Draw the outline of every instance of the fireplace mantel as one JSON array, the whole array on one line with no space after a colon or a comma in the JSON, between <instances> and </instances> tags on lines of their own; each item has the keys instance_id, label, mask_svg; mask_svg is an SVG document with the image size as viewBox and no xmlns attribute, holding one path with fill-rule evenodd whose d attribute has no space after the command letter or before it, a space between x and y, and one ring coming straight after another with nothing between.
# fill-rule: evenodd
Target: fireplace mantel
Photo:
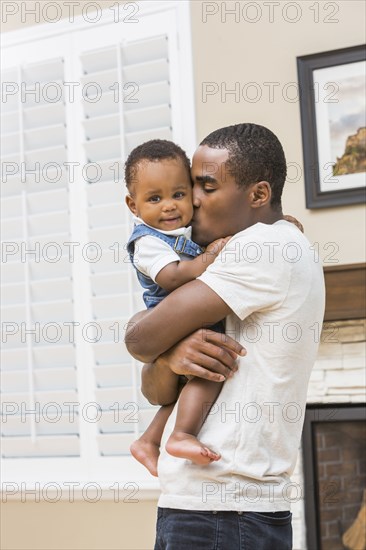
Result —
<instances>
[{"instance_id":1,"label":"fireplace mantel","mask_svg":"<svg viewBox=\"0 0 366 550\"><path fill-rule=\"evenodd\" d=\"M354 319L362 319L366 317L366 263L359 263L357 264L341 265L325 267L324 270L326 289L326 304L324 321L340 321Z\"/></svg>"}]
</instances>

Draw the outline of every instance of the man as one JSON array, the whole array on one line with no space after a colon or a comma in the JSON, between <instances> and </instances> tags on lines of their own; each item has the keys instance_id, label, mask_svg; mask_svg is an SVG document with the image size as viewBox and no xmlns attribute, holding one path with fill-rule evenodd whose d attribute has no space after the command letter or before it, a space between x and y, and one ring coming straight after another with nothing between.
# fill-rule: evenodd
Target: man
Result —
<instances>
[{"instance_id":1,"label":"man","mask_svg":"<svg viewBox=\"0 0 366 550\"><path fill-rule=\"evenodd\" d=\"M177 399L179 375L192 375L216 381L227 379L199 434L200 441L221 454L221 460L202 467L170 455L163 449L174 424L174 411L169 420L163 437L159 467L162 494L159 500L156 550L216 549L221 550L286 550L292 547L290 476L295 466L305 411L307 385L317 350L313 326L322 322L324 307L324 285L322 269L303 234L292 224L282 218L281 196L286 174L286 163L281 144L271 131L256 124L240 124L215 131L202 141L193 158L192 169L194 208L193 239L202 245L228 235L234 235L212 265L197 279L177 289L153 310L139 314L133 318L133 328L126 334L126 344L131 354L146 364L143 373L143 392L153 403L168 404ZM226 337L203 328L218 321L226 316Z\"/></svg>"}]
</instances>

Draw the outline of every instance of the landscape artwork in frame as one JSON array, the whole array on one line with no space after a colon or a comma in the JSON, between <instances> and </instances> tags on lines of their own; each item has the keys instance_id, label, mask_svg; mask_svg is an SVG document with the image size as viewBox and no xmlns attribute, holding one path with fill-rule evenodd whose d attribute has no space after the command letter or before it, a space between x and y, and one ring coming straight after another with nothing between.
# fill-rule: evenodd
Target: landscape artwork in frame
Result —
<instances>
[{"instance_id":1,"label":"landscape artwork in frame","mask_svg":"<svg viewBox=\"0 0 366 550\"><path fill-rule=\"evenodd\" d=\"M365 198L366 168L366 125L365 102L366 58L364 45L355 47L305 56L297 57L299 83L306 199L307 208L319 208L354 204L364 202Z\"/></svg>"}]
</instances>

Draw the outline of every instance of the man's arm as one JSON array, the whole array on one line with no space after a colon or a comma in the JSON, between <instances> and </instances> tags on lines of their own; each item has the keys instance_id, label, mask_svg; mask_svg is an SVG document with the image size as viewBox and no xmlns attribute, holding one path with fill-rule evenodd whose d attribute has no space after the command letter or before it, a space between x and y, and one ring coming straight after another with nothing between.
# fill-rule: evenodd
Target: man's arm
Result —
<instances>
[{"instance_id":1,"label":"man's arm","mask_svg":"<svg viewBox=\"0 0 366 550\"><path fill-rule=\"evenodd\" d=\"M157 306L136 319L136 315L130 322L125 341L129 352L136 358L145 363L151 363L159 356L185 337L200 328L214 324L228 315L231 311L228 305L212 290L203 282L196 280L184 285L170 294Z\"/></svg>"}]
</instances>

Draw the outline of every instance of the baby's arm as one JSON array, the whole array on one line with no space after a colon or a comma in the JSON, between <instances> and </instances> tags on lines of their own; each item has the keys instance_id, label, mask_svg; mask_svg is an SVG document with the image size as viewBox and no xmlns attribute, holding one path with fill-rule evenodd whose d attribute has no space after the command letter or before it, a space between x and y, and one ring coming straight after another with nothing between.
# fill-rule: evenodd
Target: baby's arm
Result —
<instances>
[{"instance_id":1,"label":"baby's arm","mask_svg":"<svg viewBox=\"0 0 366 550\"><path fill-rule=\"evenodd\" d=\"M218 239L212 242L206 249L204 253L191 260L172 262L161 269L155 279L158 285L169 292L170 292L188 282L193 280L202 274L210 264L212 264L215 259L226 243L231 237L225 237L227 238Z\"/></svg>"}]
</instances>

